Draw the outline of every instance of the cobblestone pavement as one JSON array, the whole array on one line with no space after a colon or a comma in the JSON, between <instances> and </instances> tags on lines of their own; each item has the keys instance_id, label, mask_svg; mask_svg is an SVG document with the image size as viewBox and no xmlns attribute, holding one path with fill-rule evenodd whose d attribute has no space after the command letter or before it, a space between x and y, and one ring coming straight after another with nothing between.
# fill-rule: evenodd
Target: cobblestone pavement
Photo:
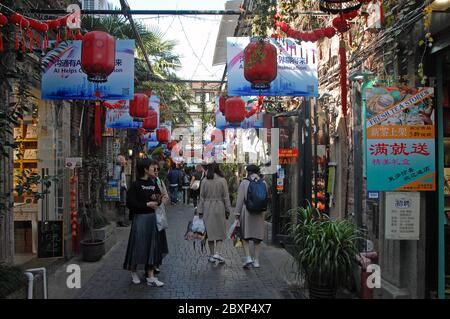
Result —
<instances>
[{"instance_id":1,"label":"cobblestone pavement","mask_svg":"<svg viewBox=\"0 0 450 319\"><path fill-rule=\"evenodd\" d=\"M146 298L157 299L161 298L172 299L202 298L207 299L240 298L247 299L257 298L278 299L288 299L293 297L288 285L279 275L279 271L272 266L263 250L260 260L261 268L246 270L242 268L243 248L235 249L229 239L225 242L223 255L226 259L226 263L219 265L212 264L207 261L206 252L202 253L198 247L194 250L192 242L184 240L184 235L188 221L194 216L193 207L180 205L168 207L167 211L169 226L167 230L169 253L165 258L161 267L161 273L156 276L166 284L163 288L148 287L143 279L143 270L140 270L141 284L136 285L131 282L130 274L122 269L122 265L128 239L129 228L125 229L120 229L117 244L102 258L100 267L98 267L73 297L85 299L90 298L120 298L141 299Z\"/></svg>"}]
</instances>

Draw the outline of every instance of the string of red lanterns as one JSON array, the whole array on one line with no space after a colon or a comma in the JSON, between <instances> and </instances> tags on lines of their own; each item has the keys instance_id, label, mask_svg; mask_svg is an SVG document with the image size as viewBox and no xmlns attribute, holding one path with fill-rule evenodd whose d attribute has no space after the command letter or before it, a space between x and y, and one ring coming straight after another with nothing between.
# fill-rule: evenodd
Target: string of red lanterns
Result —
<instances>
[{"instance_id":1,"label":"string of red lanterns","mask_svg":"<svg viewBox=\"0 0 450 319\"><path fill-rule=\"evenodd\" d=\"M32 52L34 47L45 50L48 48L48 31L53 29L56 33L56 48L62 40L61 31L65 26L65 33L64 40L82 40L83 36L80 29L73 30L67 26L67 22L71 14L55 19L43 21L26 17L19 13L14 12L9 16L9 20L3 13L0 13L0 28L6 26L8 23L16 27L15 34L15 50L19 52L20 48L24 53L28 51ZM4 51L3 38L1 31L0 34L0 52ZM42 36L42 41L39 35L40 33Z\"/></svg>"}]
</instances>

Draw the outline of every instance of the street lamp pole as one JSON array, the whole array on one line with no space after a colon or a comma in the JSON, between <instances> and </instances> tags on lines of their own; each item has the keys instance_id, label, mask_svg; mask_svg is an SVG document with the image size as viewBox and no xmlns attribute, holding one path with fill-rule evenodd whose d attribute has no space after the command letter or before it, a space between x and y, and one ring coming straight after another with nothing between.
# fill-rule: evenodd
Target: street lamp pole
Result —
<instances>
[{"instance_id":1,"label":"street lamp pole","mask_svg":"<svg viewBox=\"0 0 450 319\"><path fill-rule=\"evenodd\" d=\"M363 181L363 151L362 147L363 143L362 138L362 133L363 129L362 124L362 98L363 92L367 78L372 73L361 71L356 71L349 76L349 80L352 82L352 93L353 127L353 158L354 180L354 211L355 221L358 228L363 227L363 205L362 201ZM357 89L357 85L358 81L362 81L361 91Z\"/></svg>"}]
</instances>

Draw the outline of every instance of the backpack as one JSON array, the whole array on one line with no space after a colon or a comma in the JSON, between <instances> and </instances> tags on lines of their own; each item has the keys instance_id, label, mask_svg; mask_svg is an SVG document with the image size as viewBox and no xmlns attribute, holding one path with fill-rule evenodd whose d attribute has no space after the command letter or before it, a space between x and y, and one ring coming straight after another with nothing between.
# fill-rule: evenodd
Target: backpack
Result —
<instances>
[{"instance_id":1,"label":"backpack","mask_svg":"<svg viewBox=\"0 0 450 319\"><path fill-rule=\"evenodd\" d=\"M245 205L247 209L250 213L261 213L267 209L268 201L268 193L266 185L263 179L261 178L257 180L252 180L248 178L247 179L250 183L248 187L247 194L245 201Z\"/></svg>"}]
</instances>

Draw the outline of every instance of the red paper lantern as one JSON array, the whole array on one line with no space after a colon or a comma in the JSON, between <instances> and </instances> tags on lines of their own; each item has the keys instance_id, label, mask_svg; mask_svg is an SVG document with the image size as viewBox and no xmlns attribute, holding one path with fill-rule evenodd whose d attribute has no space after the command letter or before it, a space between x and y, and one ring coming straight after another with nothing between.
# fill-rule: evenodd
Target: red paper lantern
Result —
<instances>
[{"instance_id":1,"label":"red paper lantern","mask_svg":"<svg viewBox=\"0 0 450 319\"><path fill-rule=\"evenodd\" d=\"M109 75L114 71L115 63L115 38L105 32L99 31L93 31L85 34L82 40L81 63L81 70L88 75L88 80L94 82L106 82Z\"/></svg>"},{"instance_id":2,"label":"red paper lantern","mask_svg":"<svg viewBox=\"0 0 450 319\"><path fill-rule=\"evenodd\" d=\"M161 128L156 131L157 137L158 142L163 143L168 143L169 141L170 136L169 131L167 128Z\"/></svg>"},{"instance_id":3,"label":"red paper lantern","mask_svg":"<svg viewBox=\"0 0 450 319\"><path fill-rule=\"evenodd\" d=\"M1 27L5 26L8 22L8 20L6 16L1 13L0 14L0 27ZM1 53L4 49L3 42L3 37L1 31L0 32L0 51Z\"/></svg>"},{"instance_id":4,"label":"red paper lantern","mask_svg":"<svg viewBox=\"0 0 450 319\"><path fill-rule=\"evenodd\" d=\"M157 122L158 116L158 115L156 111L152 109L151 108L148 112L148 116L144 119L143 126L144 129L152 131L156 129L158 125L158 120Z\"/></svg>"},{"instance_id":5,"label":"red paper lantern","mask_svg":"<svg viewBox=\"0 0 450 319\"><path fill-rule=\"evenodd\" d=\"M335 28L331 27L328 27L324 29L325 33L325 36L328 38L333 38L331 37L335 36L336 32Z\"/></svg>"},{"instance_id":6,"label":"red paper lantern","mask_svg":"<svg viewBox=\"0 0 450 319\"><path fill-rule=\"evenodd\" d=\"M323 29L318 29L313 31L315 35L316 35L318 39L321 39L325 37L325 30Z\"/></svg>"},{"instance_id":7,"label":"red paper lantern","mask_svg":"<svg viewBox=\"0 0 450 319\"><path fill-rule=\"evenodd\" d=\"M147 95L143 93L135 93L133 98L130 102L129 113L131 117L138 118L145 118L148 116L149 112L148 101L149 99Z\"/></svg>"},{"instance_id":8,"label":"red paper lantern","mask_svg":"<svg viewBox=\"0 0 450 319\"><path fill-rule=\"evenodd\" d=\"M10 17L11 24L12 23L18 25L20 25L22 21L23 17L23 16L17 13L13 13Z\"/></svg>"},{"instance_id":9,"label":"red paper lantern","mask_svg":"<svg viewBox=\"0 0 450 319\"><path fill-rule=\"evenodd\" d=\"M226 100L225 105L225 117L227 121L227 122L234 123L241 123L245 118L246 114L245 105L246 105L244 101L241 97L231 97Z\"/></svg>"},{"instance_id":10,"label":"red paper lantern","mask_svg":"<svg viewBox=\"0 0 450 319\"><path fill-rule=\"evenodd\" d=\"M55 29L59 28L60 24L60 21L58 20L48 20L47 23L50 29Z\"/></svg>"},{"instance_id":11,"label":"red paper lantern","mask_svg":"<svg viewBox=\"0 0 450 319\"><path fill-rule=\"evenodd\" d=\"M277 50L275 46L266 41L253 38L244 50L244 76L247 81L251 82L251 88L261 90L270 88L270 84L277 76Z\"/></svg>"},{"instance_id":12,"label":"red paper lantern","mask_svg":"<svg viewBox=\"0 0 450 319\"><path fill-rule=\"evenodd\" d=\"M338 31L341 33L343 33L349 30L350 29L350 25L344 18L339 16L339 17L334 18L332 22L333 25L336 29Z\"/></svg>"},{"instance_id":13,"label":"red paper lantern","mask_svg":"<svg viewBox=\"0 0 450 319\"><path fill-rule=\"evenodd\" d=\"M226 97L222 95L219 98L219 109L220 111L224 116L225 112L225 107Z\"/></svg>"}]
</instances>

